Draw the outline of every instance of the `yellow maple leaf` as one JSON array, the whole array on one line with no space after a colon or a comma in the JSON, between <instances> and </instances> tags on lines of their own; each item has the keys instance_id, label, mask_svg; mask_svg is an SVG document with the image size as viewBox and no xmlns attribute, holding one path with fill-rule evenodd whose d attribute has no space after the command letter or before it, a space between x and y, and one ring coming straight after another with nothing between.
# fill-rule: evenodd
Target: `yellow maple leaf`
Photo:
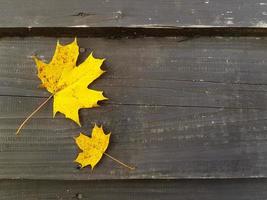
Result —
<instances>
[{"instance_id":1,"label":"yellow maple leaf","mask_svg":"<svg viewBox=\"0 0 267 200\"><path fill-rule=\"evenodd\" d=\"M82 151L78 156L75 161L79 163L80 164L82 168L86 166L91 165L92 170L97 163L98 163L105 152L107 148L109 143L110 133L106 135L103 130L102 127L98 127L96 124L92 131L92 135L91 138L87 136L82 133L76 138L75 139L76 143L78 146Z\"/></svg>"},{"instance_id":2,"label":"yellow maple leaf","mask_svg":"<svg viewBox=\"0 0 267 200\"><path fill-rule=\"evenodd\" d=\"M53 118L57 112L63 113L65 117L71 119L81 126L79 118L79 109L84 108L98 107L98 101L104 100L108 99L103 96L103 91L97 91L86 88L105 71L101 70L102 63L106 59L97 59L93 57L92 52L85 61L78 66L75 65L79 54L79 49L76 38L73 42L67 45L61 45L58 41L57 43L56 50L50 63L45 63L34 56L38 71L38 76L42 82L41 86L47 89L52 95L48 98L24 120L17 130L16 134L18 134L26 122L54 96L53 113Z\"/></svg>"},{"instance_id":3,"label":"yellow maple leaf","mask_svg":"<svg viewBox=\"0 0 267 200\"><path fill-rule=\"evenodd\" d=\"M76 66L76 62L79 54L79 49L76 38L73 42L67 45L61 45L58 41L57 44L56 49L52 59L50 63L46 63L34 57L37 67L38 71L38 76L42 82L41 86L47 89L52 94L54 98L53 111L53 117L58 112L63 113L65 117L71 119L80 125L79 116L79 109L84 108L90 108L98 106L98 101L104 100L108 99L103 96L103 91L97 91L86 88L90 84L102 74L105 72L100 68L104 60L105 59L97 59L93 57L92 52L89 56L85 61L78 66Z\"/></svg>"},{"instance_id":4,"label":"yellow maple leaf","mask_svg":"<svg viewBox=\"0 0 267 200\"><path fill-rule=\"evenodd\" d=\"M74 138L77 145L82 151L82 152L78 154L77 158L73 161L79 163L81 166L81 168L91 165L92 171L95 166L100 160L102 158L103 154L125 167L131 170L134 170L135 168L128 165L115 158L109 154L105 152L109 144L109 141L111 133L107 134L104 133L102 126L100 128L99 126L95 125L92 131L92 136L90 137L87 136L82 133L81 132L79 136L75 138Z\"/></svg>"}]
</instances>

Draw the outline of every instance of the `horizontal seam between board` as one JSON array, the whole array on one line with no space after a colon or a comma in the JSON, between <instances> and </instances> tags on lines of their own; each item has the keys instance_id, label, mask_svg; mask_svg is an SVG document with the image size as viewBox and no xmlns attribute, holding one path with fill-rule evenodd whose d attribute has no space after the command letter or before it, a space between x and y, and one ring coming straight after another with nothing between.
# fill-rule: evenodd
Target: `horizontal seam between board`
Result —
<instances>
[{"instance_id":1,"label":"horizontal seam between board","mask_svg":"<svg viewBox=\"0 0 267 200\"><path fill-rule=\"evenodd\" d=\"M187 79L163 79L139 78L128 77L124 78L120 77L116 77L110 78L106 77L102 79L103 81L108 80L126 80L143 81L147 81L145 82L151 81L155 81L178 82L195 83L204 83L202 84L208 83L226 85L240 85L257 86L267 86L267 83L257 83L239 82L227 82L213 81L198 79L193 80ZM31 79L31 81L36 81L35 79ZM144 86L143 88L150 88ZM249 73L255 73L253 72L246 72ZM133 86L127 86L128 87L135 87ZM120 86L113 86L115 87L119 87ZM261 73L265 73L263 72L258 72ZM16 78L20 78L18 77L14 77ZM10 79L14 79L14 78L10 78ZM125 87L125 86L121 86L121 87ZM1 68L0 70L1 72ZM28 78L27 80L29 80ZM110 87L112 87L111 85ZM141 88L143 87L139 87ZM223 75L223 72L222 73Z\"/></svg>"},{"instance_id":2,"label":"horizontal seam between board","mask_svg":"<svg viewBox=\"0 0 267 200\"><path fill-rule=\"evenodd\" d=\"M153 25L149 26L145 24L140 26L110 27L94 27L92 26L84 27L30 27L0 27L0 37L15 37L19 36L28 37L36 36L53 37L68 37L68 36L72 37L76 36L81 37L86 37L90 36L99 37L105 37L113 39L128 37L136 38L141 37L158 37L181 36L191 37L198 36L255 36L267 36L267 27L229 27L222 26L198 27L175 26Z\"/></svg>"},{"instance_id":3,"label":"horizontal seam between board","mask_svg":"<svg viewBox=\"0 0 267 200\"><path fill-rule=\"evenodd\" d=\"M93 181L91 182L100 181L145 181L143 180L150 181L192 181L196 180L195 181L199 180L200 181L204 181L226 180L230 181L231 180L255 180L259 179L262 180L266 179L267 182L267 175L265 176L258 176L254 175L256 176L238 177L196 177L198 176L192 177L171 177L151 178L119 178L101 179L103 178L98 179L94 178L95 179L63 179L65 178L60 179L56 179L40 178L41 177L33 178L0 178L0 181L9 180L18 181L22 181L26 180L31 181Z\"/></svg>"},{"instance_id":4,"label":"horizontal seam between board","mask_svg":"<svg viewBox=\"0 0 267 200\"><path fill-rule=\"evenodd\" d=\"M118 77L114 78L105 78L102 80L130 80L136 80L153 81L167 81L182 82L199 83L212 83L216 84L231 85L243 85L260 86L267 86L267 83L251 83L241 82L237 83L233 82L225 82L213 81L199 80L175 79L152 79L138 78L134 78L128 77L130 78L123 78ZM124 87L126 86L121 86Z\"/></svg>"},{"instance_id":5,"label":"horizontal seam between board","mask_svg":"<svg viewBox=\"0 0 267 200\"><path fill-rule=\"evenodd\" d=\"M122 103L108 102L110 103L105 103L105 105L109 105L128 106L132 106L149 107L175 107L180 108L178 107L191 108L208 108L221 109L225 109L242 110L267 110L267 108L263 107L264 108L258 107L238 107L220 106L206 106L188 105L180 105L162 104L144 104L126 103ZM44 99L49 97L33 96L29 96L11 95L0 95L0 97L9 97L26 98L33 98ZM104 106L103 104L102 108Z\"/></svg>"}]
</instances>

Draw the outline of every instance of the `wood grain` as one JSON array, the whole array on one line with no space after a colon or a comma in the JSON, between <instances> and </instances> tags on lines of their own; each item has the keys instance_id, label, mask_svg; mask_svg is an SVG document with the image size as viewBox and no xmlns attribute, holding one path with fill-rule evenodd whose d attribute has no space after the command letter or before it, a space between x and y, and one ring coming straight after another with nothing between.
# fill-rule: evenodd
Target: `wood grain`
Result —
<instances>
[{"instance_id":1,"label":"wood grain","mask_svg":"<svg viewBox=\"0 0 267 200\"><path fill-rule=\"evenodd\" d=\"M107 103L118 104L147 105L197 107L232 108L257 109L266 109L266 86L267 74L265 50L267 43L266 38L245 37L241 38L217 37L202 37L184 41L183 38L159 38L119 39L115 40L99 38L82 38L78 40L82 51L78 63L82 62L90 52L94 51L95 57L107 58L103 68L108 72L93 84L92 88L105 91L106 96L110 99ZM8 38L0 40L0 95L27 96L44 97L49 95L45 90L38 88L39 82L32 57L36 55L48 62L51 58L56 42L55 38L36 38ZM60 39L64 44L72 39Z\"/></svg>"},{"instance_id":2,"label":"wood grain","mask_svg":"<svg viewBox=\"0 0 267 200\"><path fill-rule=\"evenodd\" d=\"M104 68L108 72L91 86L96 89L103 89L110 100L103 103L100 108L80 110L83 128L79 128L72 122L59 115L54 119L51 118L52 106L51 102L26 125L19 137L15 137L14 133L22 120L49 95L43 90L36 87L39 82L36 76L36 71L31 56L35 55L48 61L53 53L56 38L2 38L0 44L0 179L62 179L67 180L112 179L167 179L190 178L247 178L267 176L266 146L266 121L267 117L266 102L266 58L265 54L266 38L232 38L228 37L196 38L185 41L179 38L108 39L100 38L82 38L78 40L81 47L80 63L94 49L94 56L107 58ZM108 153L138 168L134 171L125 170L105 156L93 173L87 168L79 170L73 160L79 151L72 140L81 130L89 135L94 123L103 124L106 130L113 133ZM63 43L71 40L62 38Z\"/></svg>"},{"instance_id":3,"label":"wood grain","mask_svg":"<svg viewBox=\"0 0 267 200\"><path fill-rule=\"evenodd\" d=\"M1 108L0 125L0 167L0 178L55 179L140 179L144 178L149 179L202 178L265 177L267 172L266 153L267 149L266 140L266 118L267 110L241 109L202 108L187 108L162 106L106 105L101 108L81 111L82 128L78 128L76 124L59 116L52 120L51 114L52 106L49 105L25 126L19 137L15 136L15 131L24 116L28 114L32 108L36 107L42 99L30 97L0 97ZM87 168L79 170L73 161L79 151L74 142L73 137L77 136L82 131L89 135L94 123L101 124L105 127L106 132L112 131L112 138L108 153L138 168L134 171L128 171L105 157L95 169L93 173Z\"/></svg>"},{"instance_id":4,"label":"wood grain","mask_svg":"<svg viewBox=\"0 0 267 200\"><path fill-rule=\"evenodd\" d=\"M128 27L162 28L167 27L175 28L178 27L258 27L266 28L266 2L259 0L250 1L248 0L230 0L226 1L216 0L193 0L189 1L185 0L154 0L152 4L150 0L138 0L134 1L128 0L78 0L74 2L70 0L60 1L49 0L45 1L39 0L18 1L20 0L9 1L1 0L0 17L1 18L0 27L25 27L30 29L36 27Z\"/></svg>"},{"instance_id":5,"label":"wood grain","mask_svg":"<svg viewBox=\"0 0 267 200\"><path fill-rule=\"evenodd\" d=\"M219 200L260 200L265 199L267 194L266 189L267 182L264 179L254 180L243 179L245 180L157 180L105 181L40 181L24 180L20 181L14 180L4 180L0 181L1 188L0 193L2 200L15 200L26 199L30 200L43 199L62 199L66 200L85 199L92 199L103 200L108 198L122 200L128 199L137 200L142 200L145 198L148 200L193 200L197 199L202 200L214 200L215 198Z\"/></svg>"},{"instance_id":6,"label":"wood grain","mask_svg":"<svg viewBox=\"0 0 267 200\"><path fill-rule=\"evenodd\" d=\"M267 28L267 3L261 0L190 0L135 0L90 0L62 1L46 0L8 1L0 0L0 177L0 199L6 200L27 199L142 199L235 200L266 199L267 171L267 70L266 66ZM51 101L27 123L17 138L14 133L26 116L50 95L46 91L37 87L39 83L32 58L33 54L48 62L52 56L57 38L63 43L71 42L69 37L82 36L78 40L80 47L79 64L93 51L95 56L107 58L103 67L107 72L89 87L98 90L104 90L109 100L101 103L101 107L92 109L81 109L80 114L82 128L78 126L59 113L53 120ZM131 172L104 156L93 172L88 168L81 169L73 162L79 151L73 140L81 131L89 135L94 123L103 125L106 132L112 132L111 141L107 153L137 168Z\"/></svg>"}]
</instances>

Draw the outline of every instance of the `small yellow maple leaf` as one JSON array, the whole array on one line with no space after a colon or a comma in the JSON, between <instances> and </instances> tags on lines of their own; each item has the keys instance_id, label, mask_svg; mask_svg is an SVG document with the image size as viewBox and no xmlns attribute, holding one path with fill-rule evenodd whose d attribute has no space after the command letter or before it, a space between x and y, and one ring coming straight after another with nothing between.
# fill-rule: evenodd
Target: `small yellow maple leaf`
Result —
<instances>
[{"instance_id":1,"label":"small yellow maple leaf","mask_svg":"<svg viewBox=\"0 0 267 200\"><path fill-rule=\"evenodd\" d=\"M53 118L57 112L63 113L65 117L71 119L81 126L79 119L79 109L84 108L90 108L98 106L98 101L99 101L108 99L103 96L103 91L97 91L86 88L90 84L102 74L105 72L100 68L104 60L105 59L97 59L93 57L92 52L85 61L78 66L76 66L76 62L79 54L79 49L76 38L73 42L67 45L61 45L58 41L57 44L56 49L51 62L47 64L35 57L34 58L38 71L38 76L42 82L41 86L47 89L52 94L54 98L53 111Z\"/></svg>"},{"instance_id":2,"label":"small yellow maple leaf","mask_svg":"<svg viewBox=\"0 0 267 200\"><path fill-rule=\"evenodd\" d=\"M97 163L98 163L105 152L107 148L109 143L110 133L106 135L103 130L102 125L100 128L96 125L95 125L92 131L92 136L90 137L87 136L82 133L77 137L75 139L76 143L78 146L82 151L78 156L75 161L79 163L80 164L82 168L86 166L91 165L92 170Z\"/></svg>"},{"instance_id":3,"label":"small yellow maple leaf","mask_svg":"<svg viewBox=\"0 0 267 200\"><path fill-rule=\"evenodd\" d=\"M75 138L74 138L76 143L78 146L82 151L82 152L78 154L77 158L73 161L80 164L82 168L86 166L91 165L92 171L95 166L100 160L102 158L103 154L105 155L114 161L115 161L121 165L131 170L133 170L136 168L130 166L115 158L109 154L105 152L109 144L109 141L111 133L110 133L106 135L103 130L102 125L100 128L96 125L95 125L92 131L92 136L90 137L87 136L82 133L81 132L79 136Z\"/></svg>"}]
</instances>

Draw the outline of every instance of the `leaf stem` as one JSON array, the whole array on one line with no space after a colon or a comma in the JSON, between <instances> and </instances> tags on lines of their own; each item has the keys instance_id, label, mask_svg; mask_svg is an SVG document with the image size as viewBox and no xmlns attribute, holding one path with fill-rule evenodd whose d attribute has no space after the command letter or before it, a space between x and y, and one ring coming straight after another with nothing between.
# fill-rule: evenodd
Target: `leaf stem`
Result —
<instances>
[{"instance_id":1,"label":"leaf stem","mask_svg":"<svg viewBox=\"0 0 267 200\"><path fill-rule=\"evenodd\" d=\"M40 105L25 119L19 127L16 132L16 135L18 135L20 131L29 119L37 112L54 96L54 94L51 95Z\"/></svg>"},{"instance_id":2,"label":"leaf stem","mask_svg":"<svg viewBox=\"0 0 267 200\"><path fill-rule=\"evenodd\" d=\"M105 155L111 159L115 161L125 167L131 170L134 170L135 168L136 167L132 167L124 163L110 155L104 152L104 156Z\"/></svg>"}]
</instances>

